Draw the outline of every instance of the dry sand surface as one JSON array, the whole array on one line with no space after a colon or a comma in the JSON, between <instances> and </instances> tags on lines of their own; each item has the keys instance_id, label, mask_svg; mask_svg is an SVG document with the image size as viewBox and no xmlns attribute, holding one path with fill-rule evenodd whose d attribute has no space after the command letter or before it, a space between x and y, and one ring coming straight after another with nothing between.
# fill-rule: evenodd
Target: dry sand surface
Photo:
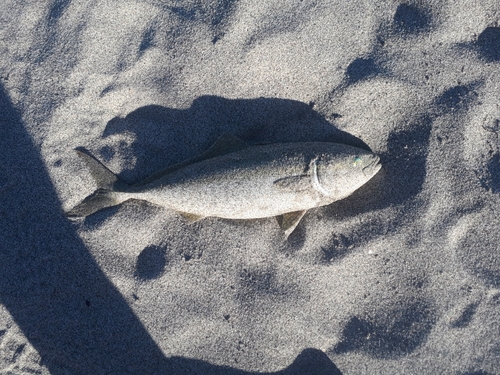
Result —
<instances>
[{"instance_id":1,"label":"dry sand surface","mask_svg":"<svg viewBox=\"0 0 500 375\"><path fill-rule=\"evenodd\" d=\"M500 375L500 3L496 0L430 0L399 2L392 0L278 0L262 1L240 0L0 0L0 374L335 374L421 374ZM208 218L189 225L177 212L135 200L76 221L63 215L97 187L74 149L83 146L127 182L134 183L161 169L202 153L223 133L231 133L250 144L313 141L334 141L371 149L380 156L384 169L349 198L309 212L287 240L273 218L243 221Z\"/></svg>"}]
</instances>

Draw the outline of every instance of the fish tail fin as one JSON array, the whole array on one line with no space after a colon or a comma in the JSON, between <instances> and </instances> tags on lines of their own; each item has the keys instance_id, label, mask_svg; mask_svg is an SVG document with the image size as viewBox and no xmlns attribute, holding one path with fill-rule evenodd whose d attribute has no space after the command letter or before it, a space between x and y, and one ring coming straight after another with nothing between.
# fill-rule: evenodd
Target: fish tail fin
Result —
<instances>
[{"instance_id":1,"label":"fish tail fin","mask_svg":"<svg viewBox=\"0 0 500 375\"><path fill-rule=\"evenodd\" d=\"M84 217L92 214L104 208L115 206L123 202L114 192L101 189L97 189L95 192L88 196L80 203L65 214L69 217Z\"/></svg>"},{"instance_id":2,"label":"fish tail fin","mask_svg":"<svg viewBox=\"0 0 500 375\"><path fill-rule=\"evenodd\" d=\"M120 190L128 186L126 183L119 179L119 177L111 171L98 160L88 153L83 151L82 149L77 149L76 151L79 157L81 157L85 163L97 185L98 189L102 189L111 191L114 190Z\"/></svg>"},{"instance_id":3,"label":"fish tail fin","mask_svg":"<svg viewBox=\"0 0 500 375\"><path fill-rule=\"evenodd\" d=\"M119 191L123 191L128 185L119 178L99 161L91 155L81 150L76 150L78 155L83 159L98 187L96 191L84 199L83 201L66 213L67 216L72 217L82 217L90 215L104 208L115 206L123 202L123 200L120 196Z\"/></svg>"}]
</instances>

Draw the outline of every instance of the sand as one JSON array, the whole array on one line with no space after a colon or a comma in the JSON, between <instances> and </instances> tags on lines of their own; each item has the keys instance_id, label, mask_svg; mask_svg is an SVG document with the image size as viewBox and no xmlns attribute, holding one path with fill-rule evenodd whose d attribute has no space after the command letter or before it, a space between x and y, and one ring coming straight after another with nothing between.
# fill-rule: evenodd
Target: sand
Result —
<instances>
[{"instance_id":1,"label":"sand","mask_svg":"<svg viewBox=\"0 0 500 375\"><path fill-rule=\"evenodd\" d=\"M261 2L245 0L132 1L2 0L0 10L0 374L411 374L500 375L500 143L500 4L496 1L320 1L276 0ZM63 214L93 191L96 185L73 149L83 146L127 182L134 183L163 168L200 154L225 132L250 143L332 141L368 148L382 157L383 170L350 197L326 207L310 210L287 240L273 218L243 221L208 218L189 225L177 212L134 200L79 220L70 220Z\"/></svg>"}]
</instances>

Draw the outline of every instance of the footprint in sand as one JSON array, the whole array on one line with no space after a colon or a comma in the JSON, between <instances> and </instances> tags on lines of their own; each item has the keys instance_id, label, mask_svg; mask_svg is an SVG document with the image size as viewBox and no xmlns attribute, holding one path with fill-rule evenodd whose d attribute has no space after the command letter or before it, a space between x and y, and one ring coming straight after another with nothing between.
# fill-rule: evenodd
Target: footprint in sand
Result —
<instances>
[{"instance_id":1,"label":"footprint in sand","mask_svg":"<svg viewBox=\"0 0 500 375\"><path fill-rule=\"evenodd\" d=\"M403 3L398 6L393 19L394 26L396 30L401 33L407 34L416 33L428 30L430 26L431 22L431 18L430 13L427 9L413 5Z\"/></svg>"},{"instance_id":2,"label":"footprint in sand","mask_svg":"<svg viewBox=\"0 0 500 375\"><path fill-rule=\"evenodd\" d=\"M497 255L500 248L500 233L498 230L500 223L495 207L487 207L478 213L465 216L457 225L456 237L455 242L457 258L467 271L481 280L488 286L497 288L500 287L500 261Z\"/></svg>"},{"instance_id":3,"label":"footprint in sand","mask_svg":"<svg viewBox=\"0 0 500 375\"><path fill-rule=\"evenodd\" d=\"M147 247L141 252L137 258L136 267L135 273L138 278L144 280L148 280L155 279L161 276L164 272L167 264L165 250L164 248L152 245Z\"/></svg>"},{"instance_id":4,"label":"footprint in sand","mask_svg":"<svg viewBox=\"0 0 500 375\"><path fill-rule=\"evenodd\" d=\"M341 341L332 349L333 353L339 354L354 351L359 351L376 358L395 358L406 355L412 352L426 340L434 324L433 314L429 304L424 300L411 303L404 303L390 312L384 312L380 314L379 318L375 317L360 318L356 316L351 317L344 327Z\"/></svg>"}]
</instances>

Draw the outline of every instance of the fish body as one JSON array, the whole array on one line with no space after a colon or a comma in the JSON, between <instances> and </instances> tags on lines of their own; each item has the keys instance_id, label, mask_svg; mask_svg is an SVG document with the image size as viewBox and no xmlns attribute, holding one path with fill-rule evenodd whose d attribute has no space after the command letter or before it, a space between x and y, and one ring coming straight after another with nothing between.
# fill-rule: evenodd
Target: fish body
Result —
<instances>
[{"instance_id":1,"label":"fish body","mask_svg":"<svg viewBox=\"0 0 500 375\"><path fill-rule=\"evenodd\" d=\"M232 145L226 154L223 145L228 141L227 137L215 144L205 157L170 169L135 185L126 185L99 162L88 155L80 152L100 188L99 190L69 212L69 216L85 216L105 207L115 205L130 199L143 200L184 213L194 219L210 216L233 219L250 219L274 216L284 216L281 221L285 230L293 230L306 210L328 204L348 196L374 176L381 167L378 156L368 151L343 144L324 142L308 142L247 146L233 137L229 139Z\"/></svg>"}]
</instances>

